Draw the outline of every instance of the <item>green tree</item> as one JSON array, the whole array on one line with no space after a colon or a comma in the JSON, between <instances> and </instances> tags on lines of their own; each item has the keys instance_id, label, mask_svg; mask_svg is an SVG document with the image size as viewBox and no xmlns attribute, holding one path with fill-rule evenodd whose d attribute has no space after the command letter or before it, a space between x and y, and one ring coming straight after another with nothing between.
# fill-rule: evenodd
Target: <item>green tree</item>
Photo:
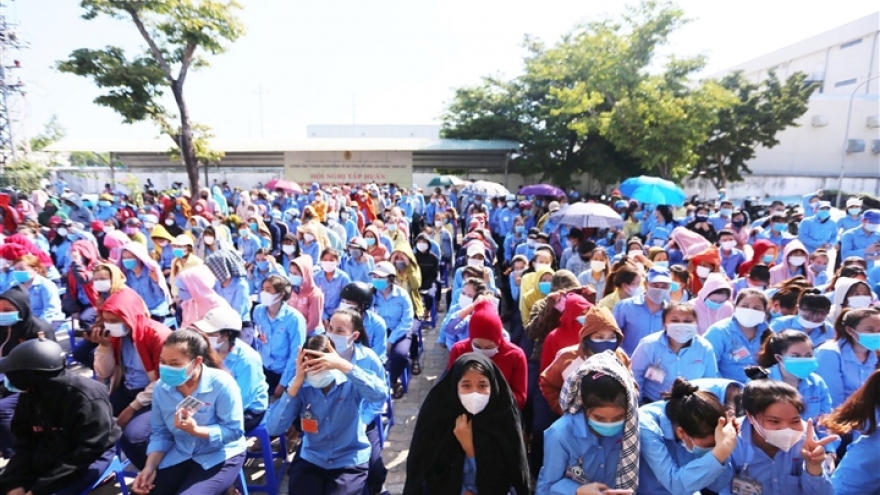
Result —
<instances>
[{"instance_id":1,"label":"green tree","mask_svg":"<svg viewBox=\"0 0 880 495\"><path fill-rule=\"evenodd\" d=\"M146 53L129 58L121 47L109 46L101 50L82 48L73 51L68 59L57 63L59 71L90 78L107 92L95 99L95 103L111 108L121 115L125 123L150 120L156 123L164 134L170 137L182 156L192 190L197 192L199 185L198 167L200 154L207 157L207 142L198 139L196 126L192 122L184 95L184 85L189 71L208 66L207 60L197 54L198 50L214 55L221 54L226 50L225 43L235 41L244 34L244 26L235 16L242 6L234 0L80 0L85 11L83 18L90 20L102 15L121 20L127 19L132 22L147 45ZM167 110L161 101L169 89L178 110L176 114Z\"/></svg>"},{"instance_id":2,"label":"green tree","mask_svg":"<svg viewBox=\"0 0 880 495\"><path fill-rule=\"evenodd\" d=\"M66 135L66 130L59 122L57 115L52 115L49 121L45 124L42 132L29 140L29 151L41 151L50 145L63 139Z\"/></svg>"},{"instance_id":3,"label":"green tree","mask_svg":"<svg viewBox=\"0 0 880 495\"><path fill-rule=\"evenodd\" d=\"M752 173L746 163L753 158L757 147L771 148L778 144L777 134L788 127L797 126L796 120L806 113L810 96L819 85L806 83L806 74L795 73L782 82L772 70L761 84L750 83L741 72L732 73L721 79L718 84L732 93L736 99L734 104L718 111L717 122L710 131L708 139L694 149L698 158L694 172L711 180L716 189L725 188L729 182L743 181L743 174Z\"/></svg>"}]
</instances>

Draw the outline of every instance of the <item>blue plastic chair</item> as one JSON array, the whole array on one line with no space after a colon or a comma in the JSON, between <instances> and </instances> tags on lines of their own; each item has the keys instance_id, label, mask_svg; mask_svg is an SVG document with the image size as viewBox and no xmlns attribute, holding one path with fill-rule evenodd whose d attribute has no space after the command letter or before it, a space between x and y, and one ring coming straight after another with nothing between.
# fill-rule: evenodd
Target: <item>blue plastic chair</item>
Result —
<instances>
[{"instance_id":1,"label":"blue plastic chair","mask_svg":"<svg viewBox=\"0 0 880 495\"><path fill-rule=\"evenodd\" d=\"M266 483L262 485L248 485L246 488L250 491L267 493L271 495L276 495L285 470L288 464L288 449L285 435L279 436L280 452L276 453L272 451L271 443L271 439L264 424L262 424L245 434L246 439L254 437L259 440L261 452L247 452L247 459L258 458L263 458ZM274 460L279 458L283 460L279 469L276 472Z\"/></svg>"},{"instance_id":2,"label":"blue plastic chair","mask_svg":"<svg viewBox=\"0 0 880 495\"><path fill-rule=\"evenodd\" d=\"M244 465L240 472L239 478L241 495L249 495L249 492L248 487L246 483L246 478L244 469Z\"/></svg>"},{"instance_id":3,"label":"blue plastic chair","mask_svg":"<svg viewBox=\"0 0 880 495\"><path fill-rule=\"evenodd\" d=\"M378 423L377 426L378 430L380 447L384 449L384 444L390 433L391 428L394 424L393 403L390 392L389 394L383 411L377 413L375 419Z\"/></svg>"},{"instance_id":4,"label":"blue plastic chair","mask_svg":"<svg viewBox=\"0 0 880 495\"><path fill-rule=\"evenodd\" d=\"M112 461L108 467L98 480L82 493L82 495L87 495L104 484L107 479L114 475L120 487L121 495L128 495L128 489L123 472L123 465L118 455L115 455Z\"/></svg>"}]
</instances>

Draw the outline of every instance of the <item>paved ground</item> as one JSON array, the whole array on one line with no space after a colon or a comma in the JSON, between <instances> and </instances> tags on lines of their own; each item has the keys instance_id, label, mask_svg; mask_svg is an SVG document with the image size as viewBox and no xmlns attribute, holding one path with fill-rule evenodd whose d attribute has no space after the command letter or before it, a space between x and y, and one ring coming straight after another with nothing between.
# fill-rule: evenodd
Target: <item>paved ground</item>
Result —
<instances>
[{"instance_id":1,"label":"paved ground","mask_svg":"<svg viewBox=\"0 0 880 495\"><path fill-rule=\"evenodd\" d=\"M383 457L389 471L386 486L392 495L398 495L402 493L406 475L406 464L412 433L414 429L419 408L430 389L444 370L448 359L448 351L436 344L437 330L429 330L423 334L425 350L421 361L423 370L422 375L412 377L407 396L393 402L395 423L386 442ZM260 483L263 472L261 461L253 460L254 464L246 469L248 477L253 478L253 482ZM94 492L94 495L116 495L120 493L118 484L109 484ZM278 493L287 494L287 479L286 473ZM438 321L442 321L443 315L438 315ZM129 484L133 480L127 479Z\"/></svg>"}]
</instances>

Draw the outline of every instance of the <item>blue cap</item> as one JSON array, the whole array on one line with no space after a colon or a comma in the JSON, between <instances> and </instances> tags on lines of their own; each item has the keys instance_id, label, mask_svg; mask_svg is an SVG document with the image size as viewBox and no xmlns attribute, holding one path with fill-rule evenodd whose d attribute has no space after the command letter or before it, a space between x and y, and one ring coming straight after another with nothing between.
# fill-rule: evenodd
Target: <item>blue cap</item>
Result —
<instances>
[{"instance_id":1,"label":"blue cap","mask_svg":"<svg viewBox=\"0 0 880 495\"><path fill-rule=\"evenodd\" d=\"M880 224L880 210L875 209L871 209L864 212L863 217L866 221L868 223L876 224Z\"/></svg>"},{"instance_id":2,"label":"blue cap","mask_svg":"<svg viewBox=\"0 0 880 495\"><path fill-rule=\"evenodd\" d=\"M672 283L672 281L669 269L666 267L655 265L650 269L648 273L647 278L648 283Z\"/></svg>"}]
</instances>

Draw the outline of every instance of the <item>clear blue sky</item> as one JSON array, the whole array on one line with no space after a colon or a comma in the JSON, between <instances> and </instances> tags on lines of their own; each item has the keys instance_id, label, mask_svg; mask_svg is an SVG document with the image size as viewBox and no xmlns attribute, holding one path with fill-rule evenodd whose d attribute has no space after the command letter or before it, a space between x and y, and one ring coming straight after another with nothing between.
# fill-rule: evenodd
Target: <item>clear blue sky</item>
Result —
<instances>
[{"instance_id":1,"label":"clear blue sky","mask_svg":"<svg viewBox=\"0 0 880 495\"><path fill-rule=\"evenodd\" d=\"M621 12L626 1L498 0L243 0L242 17L249 32L225 54L212 59L212 66L189 75L186 92L194 121L211 125L220 138L260 137L259 86L263 87L263 124L266 138L305 138L305 125L311 124L392 124L439 124L439 116L455 87L477 82L482 75L497 73L518 75L523 53L520 42L527 33L552 42L579 22ZM31 47L18 55L25 67L19 74L29 87L23 128L29 136L39 131L52 114L56 114L72 139L150 139L159 133L151 124L123 125L116 113L91 103L99 93L89 80L55 72L53 63L80 47L98 48L112 43L138 50L142 42L131 22L105 20L83 21L78 0L6 0L10 19L17 22ZM737 1L681 0L680 4L694 21L675 34L665 52L686 55L705 53L709 58L708 75L877 11L876 0L838 0L821 3L821 12L802 0L741 0Z\"/></svg>"}]
</instances>

